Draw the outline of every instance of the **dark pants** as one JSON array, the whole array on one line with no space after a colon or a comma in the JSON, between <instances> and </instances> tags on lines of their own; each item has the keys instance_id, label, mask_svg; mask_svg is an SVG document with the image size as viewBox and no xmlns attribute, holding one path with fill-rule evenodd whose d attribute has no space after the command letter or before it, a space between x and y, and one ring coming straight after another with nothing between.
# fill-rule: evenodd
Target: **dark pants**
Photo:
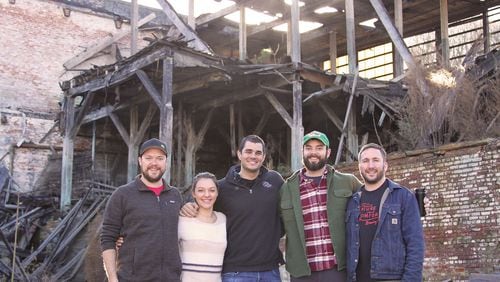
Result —
<instances>
[{"instance_id":1,"label":"dark pants","mask_svg":"<svg viewBox=\"0 0 500 282\"><path fill-rule=\"evenodd\" d=\"M340 272L336 269L328 269L330 270L317 271L313 271L310 276L306 276L298 278L291 277L291 282L346 282L347 278L347 275L345 270Z\"/></svg>"}]
</instances>

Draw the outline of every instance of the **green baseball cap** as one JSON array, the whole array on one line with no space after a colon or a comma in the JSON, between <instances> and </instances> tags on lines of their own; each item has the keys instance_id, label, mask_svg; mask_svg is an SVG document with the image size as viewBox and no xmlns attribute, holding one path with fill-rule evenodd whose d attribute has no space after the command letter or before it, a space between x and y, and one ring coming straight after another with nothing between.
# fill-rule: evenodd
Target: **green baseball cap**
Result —
<instances>
[{"instance_id":1,"label":"green baseball cap","mask_svg":"<svg viewBox=\"0 0 500 282\"><path fill-rule=\"evenodd\" d=\"M318 131L312 131L310 132L304 136L303 141L303 145L305 145L308 141L312 139L316 139L323 143L325 146L330 147L329 144L329 140L327 136L323 133Z\"/></svg>"}]
</instances>

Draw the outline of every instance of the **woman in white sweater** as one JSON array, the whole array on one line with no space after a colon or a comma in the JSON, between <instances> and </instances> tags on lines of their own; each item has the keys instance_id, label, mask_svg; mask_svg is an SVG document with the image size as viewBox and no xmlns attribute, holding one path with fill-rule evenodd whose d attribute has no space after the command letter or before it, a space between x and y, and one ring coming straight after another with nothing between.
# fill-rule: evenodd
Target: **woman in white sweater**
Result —
<instances>
[{"instance_id":1,"label":"woman in white sweater","mask_svg":"<svg viewBox=\"0 0 500 282\"><path fill-rule=\"evenodd\" d=\"M196 281L221 281L221 274L225 249L227 244L226 237L226 218L224 214L213 211L213 207L218 195L218 190L216 177L212 174L207 172L203 172L198 174L194 177L191 192L194 199L199 207L198 215L193 218L180 216L179 221L178 230L180 254L182 262L182 270L181 279L183 282Z\"/></svg>"}]
</instances>

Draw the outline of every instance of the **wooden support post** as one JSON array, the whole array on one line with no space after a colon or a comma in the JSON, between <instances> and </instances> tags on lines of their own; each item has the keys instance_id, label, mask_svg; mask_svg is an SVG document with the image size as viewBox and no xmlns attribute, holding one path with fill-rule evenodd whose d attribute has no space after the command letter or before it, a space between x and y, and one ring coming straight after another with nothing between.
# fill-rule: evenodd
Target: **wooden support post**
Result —
<instances>
[{"instance_id":1,"label":"wooden support post","mask_svg":"<svg viewBox=\"0 0 500 282\"><path fill-rule=\"evenodd\" d=\"M232 157L236 157L237 156L236 149L237 144L236 143L236 132L235 117L235 113L234 104L231 104L229 107L229 121L230 129L229 127L230 135L229 134L230 141L231 153Z\"/></svg>"},{"instance_id":2,"label":"wooden support post","mask_svg":"<svg viewBox=\"0 0 500 282\"><path fill-rule=\"evenodd\" d=\"M484 54L490 52L491 45L490 34L489 22L488 13L488 9L489 8L485 7L484 8L482 15L483 34L484 42Z\"/></svg>"},{"instance_id":3,"label":"wooden support post","mask_svg":"<svg viewBox=\"0 0 500 282\"><path fill-rule=\"evenodd\" d=\"M167 159L167 169L164 175L164 178L167 183L170 183L170 175L172 160L172 147L173 125L173 108L172 104L173 88L173 57L171 56L163 59L163 85L161 98L162 106L160 109L160 120L159 139L164 142L167 146L167 150L168 154Z\"/></svg>"},{"instance_id":4,"label":"wooden support post","mask_svg":"<svg viewBox=\"0 0 500 282\"><path fill-rule=\"evenodd\" d=\"M138 16L139 14L138 9L138 0L132 0L131 5L132 5L131 16L131 55L137 53L138 49L137 45L138 35Z\"/></svg>"},{"instance_id":5,"label":"wooden support post","mask_svg":"<svg viewBox=\"0 0 500 282\"><path fill-rule=\"evenodd\" d=\"M243 110L241 106L239 104L238 107L238 112L237 110L238 118L237 117L238 125L238 131L237 129L238 136L237 140L240 141L245 135L245 133L243 123Z\"/></svg>"},{"instance_id":6,"label":"wooden support post","mask_svg":"<svg viewBox=\"0 0 500 282\"><path fill-rule=\"evenodd\" d=\"M62 165L61 172L61 187L60 210L64 212L68 211L71 204L72 184L73 159L74 155L74 136L70 133L73 131L75 116L74 97L65 96L64 100L65 124L65 135L63 141Z\"/></svg>"},{"instance_id":7,"label":"wooden support post","mask_svg":"<svg viewBox=\"0 0 500 282\"><path fill-rule=\"evenodd\" d=\"M302 143L304 132L302 121L302 83L300 79L300 76L297 72L292 83L293 87L293 117L291 129L291 170L294 171L300 169L302 165ZM292 0L291 11L291 32L292 44L291 57L294 67L298 67L298 65L301 61L301 53L299 25L300 16L299 9L298 0Z\"/></svg>"},{"instance_id":8,"label":"wooden support post","mask_svg":"<svg viewBox=\"0 0 500 282\"><path fill-rule=\"evenodd\" d=\"M183 116L183 103L179 101L178 105L178 109L176 110L177 114L177 148L175 153L176 157L176 179L175 179L177 187L180 187L181 185L185 185L187 184L182 182L182 153L183 137L182 139L183 133L183 128L182 124Z\"/></svg>"},{"instance_id":9,"label":"wooden support post","mask_svg":"<svg viewBox=\"0 0 500 282\"><path fill-rule=\"evenodd\" d=\"M448 0L440 0L440 20L441 26L440 24L441 36L441 63L443 67L450 67L449 44L448 21Z\"/></svg>"},{"instance_id":10,"label":"wooden support post","mask_svg":"<svg viewBox=\"0 0 500 282\"><path fill-rule=\"evenodd\" d=\"M347 42L348 56L349 72L352 74L357 73L357 54L355 42L354 0L345 0L346 10L346 28ZM346 125L347 123L347 145L348 151L352 152L357 151L358 143L358 138L356 132L356 116L357 114L355 105L352 101L354 97L354 93L351 93L348 106L346 113L344 125L344 129L341 134L345 134ZM338 152L342 152L342 144L339 144ZM349 153L346 158L347 161L351 161ZM339 159L339 153L336 158ZM336 164L338 161L336 159Z\"/></svg>"},{"instance_id":11,"label":"wooden support post","mask_svg":"<svg viewBox=\"0 0 500 282\"><path fill-rule=\"evenodd\" d=\"M138 109L138 105L133 105L130 109L130 118L129 139L130 141L128 145L128 151L127 174L127 183L133 180L137 174L138 164L138 147L139 143L137 139L138 131L139 118Z\"/></svg>"},{"instance_id":12,"label":"wooden support post","mask_svg":"<svg viewBox=\"0 0 500 282\"><path fill-rule=\"evenodd\" d=\"M287 50L286 48L287 54L287 55L291 57L292 53L292 34L291 23L291 19L287 21L287 33L286 40L287 46L286 44Z\"/></svg>"},{"instance_id":13,"label":"wooden support post","mask_svg":"<svg viewBox=\"0 0 500 282\"><path fill-rule=\"evenodd\" d=\"M336 60L338 55L337 52L337 32L335 31L330 31L329 35L330 53L330 67L331 65L330 71L331 73L336 74Z\"/></svg>"},{"instance_id":14,"label":"wooden support post","mask_svg":"<svg viewBox=\"0 0 500 282\"><path fill-rule=\"evenodd\" d=\"M380 0L369 0L386 30L397 50L407 64L412 67L416 64L403 39L393 23L389 14L382 1ZM354 0L347 0L351 2Z\"/></svg>"},{"instance_id":15,"label":"wooden support post","mask_svg":"<svg viewBox=\"0 0 500 282\"><path fill-rule=\"evenodd\" d=\"M356 89L358 74L356 70L355 74L349 100L348 103L344 120L343 128L341 132L342 132L339 142L339 144L335 161L335 164L338 164L342 153L343 145L344 138L346 134L346 129L348 125L349 121L349 116L352 109L353 100ZM348 138L349 136L349 132L347 134ZM349 146L348 149L349 151Z\"/></svg>"},{"instance_id":16,"label":"wooden support post","mask_svg":"<svg viewBox=\"0 0 500 282\"><path fill-rule=\"evenodd\" d=\"M403 37L403 7L402 0L394 0L395 25L401 36ZM401 56L393 44L393 51L394 65L393 63L394 71L394 77L398 77L403 74L404 70L404 64L403 60Z\"/></svg>"},{"instance_id":17,"label":"wooden support post","mask_svg":"<svg viewBox=\"0 0 500 282\"><path fill-rule=\"evenodd\" d=\"M188 24L194 31L196 28L196 22L194 14L194 0L189 0L188 7Z\"/></svg>"},{"instance_id":18,"label":"wooden support post","mask_svg":"<svg viewBox=\"0 0 500 282\"><path fill-rule=\"evenodd\" d=\"M302 124L302 84L297 74L297 78L293 82L293 124L291 130L292 145L291 152L291 167L292 171L300 169L302 165L302 142L304 134L304 130Z\"/></svg>"},{"instance_id":19,"label":"wooden support post","mask_svg":"<svg viewBox=\"0 0 500 282\"><path fill-rule=\"evenodd\" d=\"M240 13L239 34L239 59L242 61L246 60L247 56L247 36L246 15L246 9L243 5L241 6L240 7Z\"/></svg>"}]
</instances>

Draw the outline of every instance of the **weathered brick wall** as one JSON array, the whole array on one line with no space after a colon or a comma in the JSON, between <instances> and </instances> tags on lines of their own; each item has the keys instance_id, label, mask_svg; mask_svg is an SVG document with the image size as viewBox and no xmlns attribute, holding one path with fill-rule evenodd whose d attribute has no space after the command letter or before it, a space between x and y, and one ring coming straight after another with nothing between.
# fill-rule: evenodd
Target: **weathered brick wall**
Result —
<instances>
[{"instance_id":1,"label":"weathered brick wall","mask_svg":"<svg viewBox=\"0 0 500 282\"><path fill-rule=\"evenodd\" d=\"M427 281L442 281L450 278L454 281L468 279L471 273L491 273L499 270L500 264L500 223L498 207L500 203L500 139L482 142L457 144L432 150L416 152L409 152L410 156L403 154L389 154L389 164L388 177L412 189L424 186L427 190L427 196L430 200L430 206L427 210L427 216L423 218L423 222L426 242L426 251L424 273ZM339 166L338 169L345 172L352 172L359 176L356 165Z\"/></svg>"},{"instance_id":2,"label":"weathered brick wall","mask_svg":"<svg viewBox=\"0 0 500 282\"><path fill-rule=\"evenodd\" d=\"M78 74L77 71L66 71L62 64L90 46L120 31L116 29L112 18L88 13L72 11L70 17L65 17L59 3L53 1L37 0L28 0L18 1L14 4L9 4L8 0L0 0L0 119L0 158L4 155L3 162L10 168L15 180L23 190L31 189L49 160L50 149L19 148L15 145L22 139L28 143L59 147L63 145L58 129L42 142L38 143L50 129L54 123L60 110L59 103L63 98L58 82L69 79ZM77 67L79 69L89 68L91 64L103 65L114 62L107 48L97 56ZM125 37L118 43L123 56L129 56L129 38ZM76 142L75 148L82 149L82 143ZM139 46L147 44L143 40Z\"/></svg>"}]
</instances>

